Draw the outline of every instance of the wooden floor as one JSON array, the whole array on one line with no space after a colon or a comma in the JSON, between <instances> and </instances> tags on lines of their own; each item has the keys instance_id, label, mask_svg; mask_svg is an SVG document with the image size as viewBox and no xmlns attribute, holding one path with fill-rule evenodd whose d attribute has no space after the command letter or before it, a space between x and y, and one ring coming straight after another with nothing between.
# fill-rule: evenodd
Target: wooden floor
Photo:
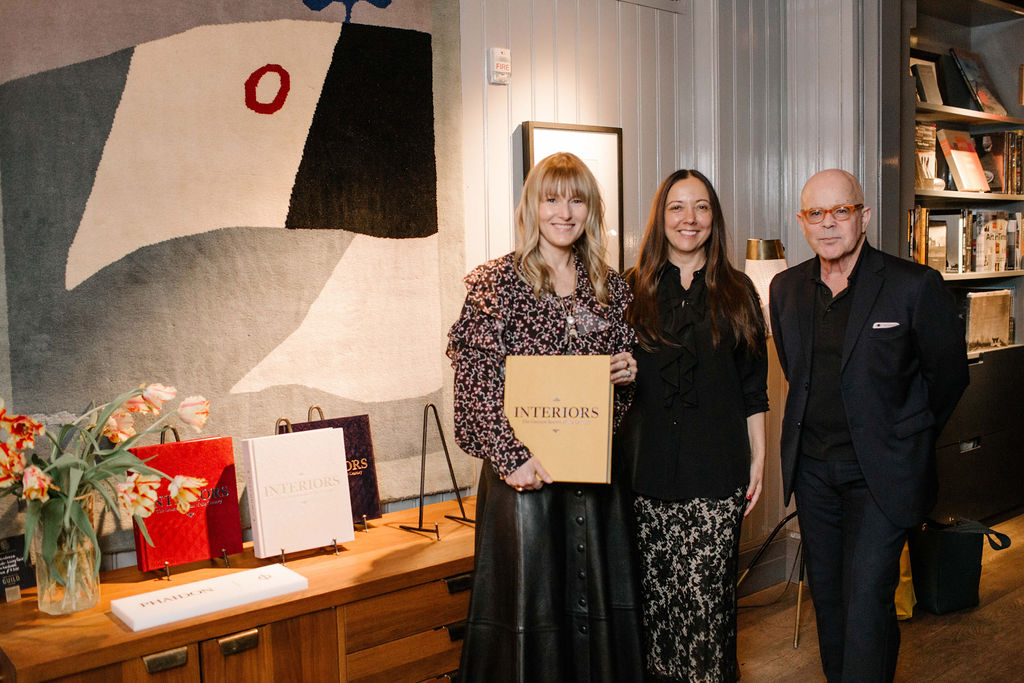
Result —
<instances>
[{"instance_id":1,"label":"wooden floor","mask_svg":"<svg viewBox=\"0 0 1024 683\"><path fill-rule=\"evenodd\" d=\"M1012 547L997 552L984 545L979 607L938 617L917 608L912 619L900 622L901 642L896 681L906 683L929 681L982 683L1024 681L1024 514L994 526L1011 537ZM817 645L813 608L808 592L804 590L798 648L793 647L797 585L780 585L740 599L738 653L742 683L823 681Z\"/></svg>"}]
</instances>

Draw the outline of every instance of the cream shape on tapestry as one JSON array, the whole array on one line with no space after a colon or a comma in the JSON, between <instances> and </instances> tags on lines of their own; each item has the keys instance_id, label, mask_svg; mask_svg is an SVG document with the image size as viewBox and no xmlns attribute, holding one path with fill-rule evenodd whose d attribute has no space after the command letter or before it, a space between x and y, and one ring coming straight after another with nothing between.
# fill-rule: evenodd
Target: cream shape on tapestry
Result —
<instances>
[{"instance_id":1,"label":"cream shape on tapestry","mask_svg":"<svg viewBox=\"0 0 1024 683\"><path fill-rule=\"evenodd\" d=\"M311 123L342 27L339 23L281 20L202 27L135 47L125 86L81 221L67 257L65 285L69 291L96 272L139 248L171 239L236 226L284 228L293 184ZM275 98L284 97L280 107L268 113L258 113L246 105L246 81L254 85L254 99L273 110Z\"/></svg>"},{"instance_id":2,"label":"cream shape on tapestry","mask_svg":"<svg viewBox=\"0 0 1024 683\"><path fill-rule=\"evenodd\" d=\"M232 387L231 394L261 391L273 386L298 384L356 401L381 402L424 396L442 387L442 364L437 362L439 352L434 344L417 342L442 337L438 258L438 235L421 238L393 239L356 235L297 329Z\"/></svg>"}]
</instances>

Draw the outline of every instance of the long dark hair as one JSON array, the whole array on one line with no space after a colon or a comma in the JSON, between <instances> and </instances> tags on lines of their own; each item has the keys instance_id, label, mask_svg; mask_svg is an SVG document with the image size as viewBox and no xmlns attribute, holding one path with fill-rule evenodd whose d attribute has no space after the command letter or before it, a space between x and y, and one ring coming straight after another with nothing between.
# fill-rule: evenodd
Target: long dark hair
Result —
<instances>
[{"instance_id":1,"label":"long dark hair","mask_svg":"<svg viewBox=\"0 0 1024 683\"><path fill-rule=\"evenodd\" d=\"M626 311L626 319L635 329L642 345L650 350L657 346L674 345L662 332L657 299L659 277L668 259L669 247L665 229L665 211L668 193L676 183L691 177L700 180L707 190L712 208L711 233L704 246L706 255L705 278L713 342L716 347L721 343L723 327L730 329L737 345L744 345L753 353L760 353L760 340L764 333L764 324L759 305L745 276L729 263L726 225L720 201L710 181L697 170L683 169L674 172L661 183L653 199L637 265L626 276L633 290L633 300Z\"/></svg>"}]
</instances>

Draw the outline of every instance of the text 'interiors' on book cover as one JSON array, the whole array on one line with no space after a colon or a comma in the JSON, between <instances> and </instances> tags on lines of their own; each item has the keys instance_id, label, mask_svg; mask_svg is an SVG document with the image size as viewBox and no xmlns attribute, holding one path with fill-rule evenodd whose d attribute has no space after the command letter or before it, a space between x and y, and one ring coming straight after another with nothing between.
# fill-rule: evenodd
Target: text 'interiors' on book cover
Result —
<instances>
[{"instance_id":1,"label":"text 'interiors' on book cover","mask_svg":"<svg viewBox=\"0 0 1024 683\"><path fill-rule=\"evenodd\" d=\"M344 451L343 429L327 428L246 439L242 442L255 557L263 558L350 541L354 538L354 532Z\"/></svg>"},{"instance_id":2,"label":"text 'interiors' on book cover","mask_svg":"<svg viewBox=\"0 0 1024 683\"><path fill-rule=\"evenodd\" d=\"M609 483L611 474L611 453L613 386L610 381L610 356L510 356L506 358L504 409L515 435L538 459L555 481L590 483Z\"/></svg>"},{"instance_id":3,"label":"text 'interiors' on book cover","mask_svg":"<svg viewBox=\"0 0 1024 683\"><path fill-rule=\"evenodd\" d=\"M303 431L333 427L342 429L344 433L344 451L337 456L345 460L347 469L353 519L360 522L364 516L368 520L382 518L382 513L369 418L367 414L322 419L299 423L291 423L291 431ZM285 433L290 430L282 423L278 428L278 433ZM310 413L318 407L312 407Z\"/></svg>"}]
</instances>

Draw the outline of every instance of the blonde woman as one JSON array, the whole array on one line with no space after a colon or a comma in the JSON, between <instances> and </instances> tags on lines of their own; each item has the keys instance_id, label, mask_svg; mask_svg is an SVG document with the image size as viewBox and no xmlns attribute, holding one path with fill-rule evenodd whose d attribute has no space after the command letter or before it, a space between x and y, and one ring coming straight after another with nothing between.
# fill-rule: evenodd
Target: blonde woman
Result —
<instances>
[{"instance_id":1,"label":"blonde woman","mask_svg":"<svg viewBox=\"0 0 1024 683\"><path fill-rule=\"evenodd\" d=\"M469 292L460 317L449 333L448 353L455 369L455 437L462 449L483 461L477 498L476 567L460 675L463 681L593 681L638 680L640 675L638 628L628 526L629 492L620 470L612 485L554 484L542 462L517 440L503 412L504 364L507 355L611 355L610 380L615 386L615 425L630 403L636 364L630 352L636 338L623 316L630 299L627 284L604 263L603 207L596 181L579 157L561 152L541 160L528 175L515 216L517 241L515 252L477 267L466 279Z\"/></svg>"}]
</instances>

